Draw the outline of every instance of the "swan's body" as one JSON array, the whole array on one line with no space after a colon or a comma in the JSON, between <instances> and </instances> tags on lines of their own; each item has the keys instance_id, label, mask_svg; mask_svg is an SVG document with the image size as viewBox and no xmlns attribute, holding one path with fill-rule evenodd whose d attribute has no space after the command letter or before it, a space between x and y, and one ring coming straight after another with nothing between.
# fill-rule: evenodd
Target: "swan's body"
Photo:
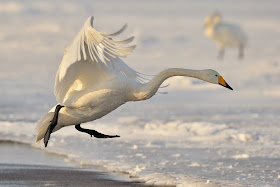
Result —
<instances>
[{"instance_id":1,"label":"swan's body","mask_svg":"<svg viewBox=\"0 0 280 187\"><path fill-rule=\"evenodd\" d=\"M76 125L98 119L109 113L128 101L137 101L151 98L157 91L163 81L172 76L186 76L198 78L212 83L219 84L231 89L219 74L213 70L202 70L172 69L164 70L147 83L143 83L138 73L123 62L118 56L123 57L130 53L134 47L120 47L116 44L131 42L132 38L122 41L114 41L107 36L113 36L121 32L122 30L114 34L109 35L103 34L97 31L92 27L93 17L89 17L79 33L75 38L71 45L67 48L56 76L55 89L55 93L58 103L64 107L60 109L57 119L57 123L52 132L56 131L66 126ZM51 121L54 116L55 107L51 110L39 120L37 129L38 133L37 137L37 141L41 140L45 135Z\"/></svg>"},{"instance_id":2,"label":"swan's body","mask_svg":"<svg viewBox=\"0 0 280 187\"><path fill-rule=\"evenodd\" d=\"M244 46L245 48L247 42L247 38L244 32L241 27L235 24L227 23L223 21L221 16L219 13L215 12L206 17L205 22L205 35L215 41L219 49L219 58L223 58L225 48L228 47L238 48L239 50L239 58L243 58L244 52Z\"/></svg>"}]
</instances>

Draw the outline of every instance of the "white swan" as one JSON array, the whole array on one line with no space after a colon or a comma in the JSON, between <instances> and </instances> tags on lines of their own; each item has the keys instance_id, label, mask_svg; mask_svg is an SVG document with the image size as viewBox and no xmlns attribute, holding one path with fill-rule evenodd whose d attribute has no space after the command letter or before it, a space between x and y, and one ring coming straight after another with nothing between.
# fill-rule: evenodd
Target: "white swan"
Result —
<instances>
[{"instance_id":1,"label":"white swan","mask_svg":"<svg viewBox=\"0 0 280 187\"><path fill-rule=\"evenodd\" d=\"M129 101L136 101L149 99L156 93L163 81L172 76L185 76L197 78L212 83L221 85L230 89L232 89L216 71L209 70L168 69L161 72L150 81L146 83L141 81L141 76L134 70L125 64L119 57L124 57L132 52L135 46L127 47L121 45L132 41L134 37L121 41L116 41L108 37L114 36L122 32L125 27L113 34L104 34L99 32L93 28L93 17L89 17L78 34L74 39L71 45L67 47L56 76L54 93L59 104L57 105L39 120L37 128L37 142L44 138L44 142L46 147L52 132L56 131L66 126L75 125L76 129L94 136L98 138L107 138L120 137L102 134L93 130L80 128L80 124L98 119L102 117Z\"/></svg>"},{"instance_id":2,"label":"white swan","mask_svg":"<svg viewBox=\"0 0 280 187\"><path fill-rule=\"evenodd\" d=\"M221 15L217 12L215 12L206 17L205 22L205 35L215 41L219 49L219 53L218 58L222 59L224 55L225 48L228 47L237 47L239 50L239 59L243 58L244 54L244 46L245 48L247 42L247 38L244 32L240 26L233 24L227 23L223 21Z\"/></svg>"}]
</instances>

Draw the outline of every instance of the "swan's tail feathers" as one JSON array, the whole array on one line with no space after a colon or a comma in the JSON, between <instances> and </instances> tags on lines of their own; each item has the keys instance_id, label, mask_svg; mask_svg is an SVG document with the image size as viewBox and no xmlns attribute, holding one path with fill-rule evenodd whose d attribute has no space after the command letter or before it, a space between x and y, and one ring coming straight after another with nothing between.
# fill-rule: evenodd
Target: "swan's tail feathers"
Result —
<instances>
[{"instance_id":1,"label":"swan's tail feathers","mask_svg":"<svg viewBox=\"0 0 280 187\"><path fill-rule=\"evenodd\" d=\"M49 126L54 115L54 112L50 112L46 114L38 121L38 123L36 129L37 136L36 141L37 142L38 142L42 139L43 139L48 127L49 127Z\"/></svg>"}]
</instances>

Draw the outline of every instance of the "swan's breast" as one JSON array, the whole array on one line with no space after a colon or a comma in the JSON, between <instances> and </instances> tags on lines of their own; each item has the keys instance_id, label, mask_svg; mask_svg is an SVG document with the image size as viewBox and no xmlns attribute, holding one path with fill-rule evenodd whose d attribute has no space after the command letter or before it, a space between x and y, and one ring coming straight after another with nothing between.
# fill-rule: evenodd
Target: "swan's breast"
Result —
<instances>
[{"instance_id":1,"label":"swan's breast","mask_svg":"<svg viewBox=\"0 0 280 187\"><path fill-rule=\"evenodd\" d=\"M210 38L214 37L213 36L213 27L207 26L205 29L205 35Z\"/></svg>"}]
</instances>

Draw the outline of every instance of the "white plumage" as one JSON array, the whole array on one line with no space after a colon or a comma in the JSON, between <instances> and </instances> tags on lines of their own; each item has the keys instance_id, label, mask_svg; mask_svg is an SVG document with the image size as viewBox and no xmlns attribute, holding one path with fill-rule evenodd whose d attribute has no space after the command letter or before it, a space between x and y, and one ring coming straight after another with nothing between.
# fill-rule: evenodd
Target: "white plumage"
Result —
<instances>
[{"instance_id":1,"label":"white plumage","mask_svg":"<svg viewBox=\"0 0 280 187\"><path fill-rule=\"evenodd\" d=\"M231 47L238 48L239 52L239 58L243 58L244 54L244 47L245 47L247 43L247 39L246 35L241 27L235 24L227 23L222 20L222 16L219 13L215 12L206 17L205 22L205 35L215 41L219 49L219 53L218 57L223 59L225 48L227 47Z\"/></svg>"},{"instance_id":2,"label":"white plumage","mask_svg":"<svg viewBox=\"0 0 280 187\"><path fill-rule=\"evenodd\" d=\"M126 26L116 33L110 34L106 34L99 32L93 28L93 17L89 17L78 34L74 39L71 45L66 48L64 56L57 72L54 91L57 100L60 105L64 106L59 112L57 123L52 132L54 132L66 126L79 124L98 119L109 113L128 101L136 101L148 99L154 95L164 80L173 76L186 76L198 78L215 84L219 84L231 89L219 74L213 70L207 70L169 69L163 71L157 75L150 81L145 83L142 78L138 73L123 62L119 57L125 57L132 52L135 46L128 47L124 45L132 41L133 37L127 39L122 41L116 41L110 38L123 32ZM55 107L39 120L37 128L37 141L46 138L46 132L54 115Z\"/></svg>"}]
</instances>

